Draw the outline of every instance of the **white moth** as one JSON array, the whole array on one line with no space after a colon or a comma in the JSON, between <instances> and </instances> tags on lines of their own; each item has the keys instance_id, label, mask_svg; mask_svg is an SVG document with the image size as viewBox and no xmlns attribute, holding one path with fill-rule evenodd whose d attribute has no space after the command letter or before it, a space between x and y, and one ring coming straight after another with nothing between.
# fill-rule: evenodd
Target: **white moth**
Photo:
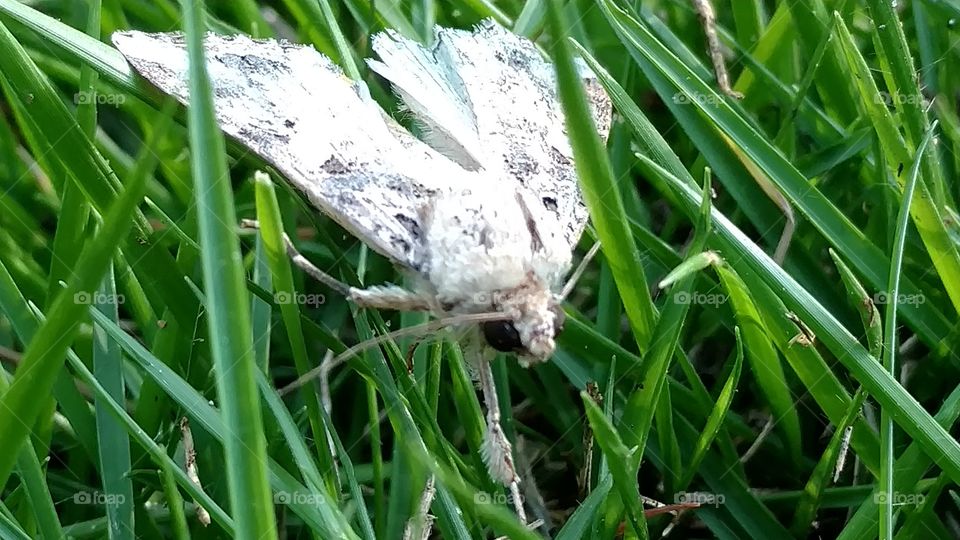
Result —
<instances>
[{"instance_id":1,"label":"white moth","mask_svg":"<svg viewBox=\"0 0 960 540\"><path fill-rule=\"evenodd\" d=\"M492 349L516 353L524 365L545 361L554 353L556 336L563 323L561 293L575 247L588 217L579 191L552 68L530 42L487 20L472 32L437 27L433 46L425 47L390 30L374 36L373 47L381 60L369 60L369 67L388 80L423 129L422 142L394 121L371 99L363 83L349 80L339 67L310 47L285 42L208 34L204 46L213 87L217 120L223 130L275 167L318 208L377 251L409 271L418 285L411 290L391 285L358 289L339 284L294 252L295 261L316 276L334 285L359 305L378 308L429 311L441 317L489 313L497 316L479 323L479 330ZM123 32L114 34L112 41L139 73L163 91L188 102L188 59L182 34ZM479 358L476 367L488 408L488 430L483 454L492 476L510 486L516 503L520 500L509 442L502 433L488 361ZM610 126L611 103L597 82L583 72L596 124L604 138Z\"/></svg>"}]
</instances>

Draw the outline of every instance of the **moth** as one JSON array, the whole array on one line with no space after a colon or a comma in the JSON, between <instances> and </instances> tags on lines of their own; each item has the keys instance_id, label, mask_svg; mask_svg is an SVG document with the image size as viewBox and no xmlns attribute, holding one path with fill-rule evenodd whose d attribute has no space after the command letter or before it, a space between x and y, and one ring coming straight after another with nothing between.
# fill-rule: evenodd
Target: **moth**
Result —
<instances>
[{"instance_id":1,"label":"moth","mask_svg":"<svg viewBox=\"0 0 960 540\"><path fill-rule=\"evenodd\" d=\"M520 517L524 517L510 445L502 431L489 361L492 350L514 353L525 367L550 359L563 321L564 278L571 269L573 251L589 218L579 190L553 69L533 44L488 19L471 31L436 27L431 46L423 45L390 30L375 35L372 44L378 58L366 62L371 69L389 82L420 129L418 138L383 111L362 82L348 79L337 65L311 47L280 41L207 34L204 47L218 122L222 130L273 166L319 210L407 272L415 285L409 289L389 284L360 289L341 284L287 246L296 263L361 306L386 309L429 311L437 316L479 321L476 330L488 346L474 366L487 404L487 426L483 454L491 476L510 487ZM118 32L111 39L138 73L165 92L188 104L188 59L182 33ZM605 138L611 123L611 102L594 77L584 68L582 74L597 128Z\"/></svg>"}]
</instances>

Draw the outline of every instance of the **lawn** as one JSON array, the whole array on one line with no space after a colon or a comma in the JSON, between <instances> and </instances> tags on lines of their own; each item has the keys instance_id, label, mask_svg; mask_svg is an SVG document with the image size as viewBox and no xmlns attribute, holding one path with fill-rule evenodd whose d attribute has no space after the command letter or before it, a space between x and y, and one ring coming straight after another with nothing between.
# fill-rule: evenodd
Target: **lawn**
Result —
<instances>
[{"instance_id":1,"label":"lawn","mask_svg":"<svg viewBox=\"0 0 960 540\"><path fill-rule=\"evenodd\" d=\"M0 538L659 538L960 538L960 446L951 434L959 413L960 216L957 212L960 138L957 6L953 1L715 0L717 36L732 88L718 81L696 3L686 0L237 0L232 2L0 0ZM190 65L191 107L183 107L137 75L110 41L117 30L180 31L196 53L204 30L309 43L357 79L400 124L422 131L386 81L368 67L372 36L388 28L420 41L432 40L434 25L470 29L486 18L533 41L555 66L557 89L590 222L573 255L577 264L598 241L600 247L563 304L567 322L550 361L526 369L509 353L491 361L505 436L511 441L529 526L518 520L510 490L491 478L481 454L487 417L465 329L413 329L431 320L426 314L360 308L292 263L282 246L282 230L311 263L352 286L413 282L385 258L315 208L275 170L216 127L209 83L196 55ZM607 139L598 136L574 59L590 68L613 102L613 122ZM345 361L326 376L288 389L332 356ZM242 219L259 219L260 232L240 227Z\"/></svg>"}]
</instances>

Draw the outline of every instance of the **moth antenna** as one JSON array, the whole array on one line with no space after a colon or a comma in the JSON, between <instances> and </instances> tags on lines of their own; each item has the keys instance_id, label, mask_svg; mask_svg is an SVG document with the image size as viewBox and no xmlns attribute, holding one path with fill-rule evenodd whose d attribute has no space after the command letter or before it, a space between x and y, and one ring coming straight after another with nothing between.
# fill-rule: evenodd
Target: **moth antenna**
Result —
<instances>
[{"instance_id":1,"label":"moth antenna","mask_svg":"<svg viewBox=\"0 0 960 540\"><path fill-rule=\"evenodd\" d=\"M558 301L561 302L565 300L567 296L571 293L574 287L585 271L587 266L591 260L595 257L601 246L600 242L597 240L584 257L561 291Z\"/></svg>"},{"instance_id":2,"label":"moth antenna","mask_svg":"<svg viewBox=\"0 0 960 540\"><path fill-rule=\"evenodd\" d=\"M340 354L331 358L329 354L321 364L321 365L309 371L293 382L279 390L279 394L283 396L297 389L318 376L327 377L330 371L358 353L381 343L402 337L414 335L420 335L454 325L471 322L483 322L508 319L507 315L501 312L485 312L487 313L467 314L457 315L389 332L382 335L373 337L350 347Z\"/></svg>"}]
</instances>

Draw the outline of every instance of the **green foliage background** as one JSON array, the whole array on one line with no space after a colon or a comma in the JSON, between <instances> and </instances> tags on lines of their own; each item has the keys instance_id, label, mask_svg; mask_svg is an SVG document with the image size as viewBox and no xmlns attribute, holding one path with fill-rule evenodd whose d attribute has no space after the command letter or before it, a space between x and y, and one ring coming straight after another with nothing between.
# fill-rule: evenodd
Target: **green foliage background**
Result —
<instances>
[{"instance_id":1,"label":"green foliage background","mask_svg":"<svg viewBox=\"0 0 960 540\"><path fill-rule=\"evenodd\" d=\"M738 100L718 94L697 15L688 1L568 0L240 0L231 2L0 0L0 537L401 538L429 478L435 478L433 534L448 538L559 538L672 537L957 538L960 446L950 432L960 412L956 347L960 281L956 204L960 139L955 3L938 1L812 0L797 2L738 0L715 5ZM491 481L478 454L485 416L454 335L417 344L408 339L367 350L332 374L328 417L313 387L281 397L276 391L325 357L375 335L424 322L422 315L359 311L291 266L279 251L282 228L319 267L358 285L400 280L394 268L305 204L286 184L251 181L261 163L216 130L208 98L180 108L133 75L107 37L117 29L185 30L196 51L200 28L309 42L367 83L386 110L398 110L388 87L365 68L371 34L390 26L411 37L428 37L434 24L466 28L488 17L537 42L553 60L592 225L577 252L584 253L597 238L604 247L567 302L568 323L553 361L527 371L505 356L494 362L505 426L520 459L528 512L544 526L530 531L517 522L503 488ZM615 104L615 123L605 148L594 132L571 61L579 54L595 69ZM667 503L701 503L678 516L645 516L641 496ZM264 226L262 235L239 234L237 219L257 217ZM191 92L209 98L209 87L194 61ZM839 455L847 465L833 476Z\"/></svg>"}]
</instances>

